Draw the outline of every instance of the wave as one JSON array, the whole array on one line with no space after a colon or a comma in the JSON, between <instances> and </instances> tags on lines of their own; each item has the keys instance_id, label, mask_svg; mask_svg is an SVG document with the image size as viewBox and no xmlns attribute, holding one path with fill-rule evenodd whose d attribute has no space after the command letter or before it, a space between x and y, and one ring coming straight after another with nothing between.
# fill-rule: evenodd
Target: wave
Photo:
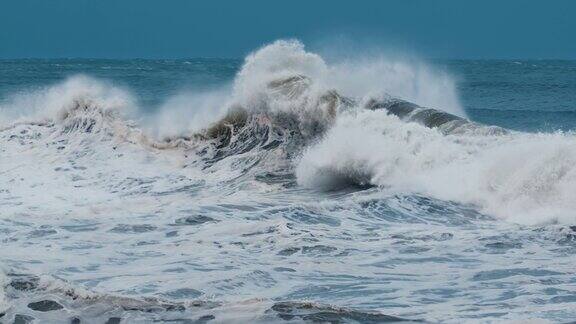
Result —
<instances>
[{"instance_id":1,"label":"wave","mask_svg":"<svg viewBox=\"0 0 576 324\"><path fill-rule=\"evenodd\" d=\"M468 120L458 101L454 85L449 76L420 63L390 62L380 58L329 64L318 54L307 52L299 41L278 41L249 54L231 87L205 94L185 96L170 100L149 122L157 129L150 133L125 117L137 116L137 103L127 91L83 76L71 78L62 84L33 93L16 97L3 107L4 131L26 123L49 129L42 136L53 142L55 137L94 136L111 140L128 142L147 149L179 151L186 157L185 166L218 169L220 163L234 164L247 178L263 173L279 175L289 184L331 191L346 186L379 186L383 193L415 193L476 206L486 213L520 223L574 222L576 178L576 137L572 133L527 134L479 124ZM186 102L194 106L187 121Z\"/></svg>"},{"instance_id":2,"label":"wave","mask_svg":"<svg viewBox=\"0 0 576 324\"><path fill-rule=\"evenodd\" d=\"M330 189L342 184L351 182L372 184L394 192L420 193L436 198L478 206L483 212L516 222L531 224L554 222L574 223L574 218L576 179L576 137L572 134L527 134L511 132L497 135L476 133L453 135L444 135L436 129L431 129L412 123L405 123L383 112L376 111L342 116L319 143L307 149L299 163L296 172L300 185Z\"/></svg>"},{"instance_id":3,"label":"wave","mask_svg":"<svg viewBox=\"0 0 576 324\"><path fill-rule=\"evenodd\" d=\"M8 99L6 103L0 105L0 116L4 126L14 123L31 122L57 122L65 120L69 112L75 109L78 103L89 103L93 109L86 110L87 114L95 110L108 114L121 114L126 115L136 110L137 104L135 98L126 90L107 83L96 80L87 76L80 75L74 76L59 84L41 88L35 91L16 94Z\"/></svg>"}]
</instances>

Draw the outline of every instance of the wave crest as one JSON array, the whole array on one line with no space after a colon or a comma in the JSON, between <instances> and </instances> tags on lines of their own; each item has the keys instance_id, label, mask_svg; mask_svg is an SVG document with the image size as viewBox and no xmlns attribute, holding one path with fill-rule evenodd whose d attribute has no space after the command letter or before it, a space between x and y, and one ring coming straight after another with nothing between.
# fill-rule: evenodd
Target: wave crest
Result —
<instances>
[{"instance_id":1,"label":"wave crest","mask_svg":"<svg viewBox=\"0 0 576 324\"><path fill-rule=\"evenodd\" d=\"M42 88L32 92L16 95L10 98L7 104L0 106L1 111L6 123L33 121L54 121L58 122L62 121L80 106L88 106L99 109L105 114L115 113L126 115L136 111L137 104L135 99L127 91L102 81L81 75L77 75L68 79L61 83L53 86Z\"/></svg>"}]
</instances>

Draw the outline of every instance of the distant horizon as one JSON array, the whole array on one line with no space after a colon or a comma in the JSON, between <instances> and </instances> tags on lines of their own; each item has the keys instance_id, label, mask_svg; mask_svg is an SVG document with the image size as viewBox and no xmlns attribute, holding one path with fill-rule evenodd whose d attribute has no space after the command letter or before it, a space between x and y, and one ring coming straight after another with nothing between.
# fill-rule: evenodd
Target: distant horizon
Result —
<instances>
[{"instance_id":1,"label":"distant horizon","mask_svg":"<svg viewBox=\"0 0 576 324\"><path fill-rule=\"evenodd\" d=\"M155 61L168 60L166 61L191 60L229 60L244 61L245 57L165 57L32 57L6 58L0 57L0 61L34 60L100 60L121 61L132 60ZM421 59L427 61L459 61L457 60L466 61L576 61L576 58L499 58L495 57L485 58L462 58L454 57L450 58L424 57L418 57Z\"/></svg>"}]
</instances>

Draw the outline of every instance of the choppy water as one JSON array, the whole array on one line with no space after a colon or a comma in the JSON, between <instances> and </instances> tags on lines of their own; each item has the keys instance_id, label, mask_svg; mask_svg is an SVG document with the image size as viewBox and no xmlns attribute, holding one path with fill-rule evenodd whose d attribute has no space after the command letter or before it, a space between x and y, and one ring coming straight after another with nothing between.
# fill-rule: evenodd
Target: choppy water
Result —
<instances>
[{"instance_id":1,"label":"choppy water","mask_svg":"<svg viewBox=\"0 0 576 324\"><path fill-rule=\"evenodd\" d=\"M383 322L387 321L462 322L539 319L566 323L576 318L576 136L570 132L576 125L576 61L453 61L428 63L375 58L327 62L293 42L277 42L252 54L244 60L30 60L0 61L0 264L4 274L0 278L0 322L60 322L79 320L83 323L172 321L179 322ZM447 133L362 107L369 98L387 98L384 93L482 123L512 130L503 134L473 130ZM275 87L273 82L296 76L306 76L290 88ZM223 118L222 127L204 131Z\"/></svg>"}]
</instances>

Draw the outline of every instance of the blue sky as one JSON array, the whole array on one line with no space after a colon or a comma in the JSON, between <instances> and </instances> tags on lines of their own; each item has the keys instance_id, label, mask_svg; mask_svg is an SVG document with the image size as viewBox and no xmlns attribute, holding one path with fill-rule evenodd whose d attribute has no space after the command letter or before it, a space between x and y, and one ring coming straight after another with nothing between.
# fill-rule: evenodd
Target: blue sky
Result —
<instances>
[{"instance_id":1,"label":"blue sky","mask_svg":"<svg viewBox=\"0 0 576 324\"><path fill-rule=\"evenodd\" d=\"M333 40L343 39L382 48L398 48L408 50L429 58L565 58L576 59L576 1L568 0L543 1L517 0L456 1L452 0L357 0L353 1L323 0L245 0L0 0L0 58L36 57L156 58L225 57L240 58L253 49L279 38L297 38L309 45L329 43Z\"/></svg>"}]
</instances>

